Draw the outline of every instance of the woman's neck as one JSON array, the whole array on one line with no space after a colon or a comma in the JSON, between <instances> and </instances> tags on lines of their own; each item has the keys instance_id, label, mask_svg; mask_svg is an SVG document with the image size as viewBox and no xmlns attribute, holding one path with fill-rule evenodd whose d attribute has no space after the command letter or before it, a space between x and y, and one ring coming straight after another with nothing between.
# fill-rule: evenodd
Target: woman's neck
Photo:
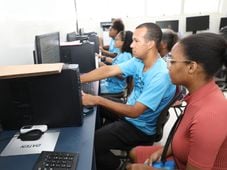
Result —
<instances>
[{"instance_id":1,"label":"woman's neck","mask_svg":"<svg viewBox=\"0 0 227 170\"><path fill-rule=\"evenodd\" d=\"M205 78L207 79L203 78L198 79L194 80L193 80L187 85L186 86L189 91L190 94L194 93L196 91L203 86L213 80L213 78L208 78L210 79Z\"/></svg>"}]
</instances>

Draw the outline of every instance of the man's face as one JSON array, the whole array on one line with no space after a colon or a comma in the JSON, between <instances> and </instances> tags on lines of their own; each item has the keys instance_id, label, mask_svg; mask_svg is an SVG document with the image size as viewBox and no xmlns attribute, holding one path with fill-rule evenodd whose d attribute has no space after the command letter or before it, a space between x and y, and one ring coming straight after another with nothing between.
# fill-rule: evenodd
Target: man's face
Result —
<instances>
[{"instance_id":1,"label":"man's face","mask_svg":"<svg viewBox=\"0 0 227 170\"><path fill-rule=\"evenodd\" d=\"M115 38L118 33L117 30L111 27L110 26L109 35L111 38Z\"/></svg>"},{"instance_id":2,"label":"man's face","mask_svg":"<svg viewBox=\"0 0 227 170\"><path fill-rule=\"evenodd\" d=\"M134 31L133 37L133 41L131 45L130 45L132 49L133 55L138 58L141 59L143 59L146 55L148 52L150 48L150 43L151 41L145 39L145 36L147 32L147 29L144 27L140 28L139 28Z\"/></svg>"}]
</instances>

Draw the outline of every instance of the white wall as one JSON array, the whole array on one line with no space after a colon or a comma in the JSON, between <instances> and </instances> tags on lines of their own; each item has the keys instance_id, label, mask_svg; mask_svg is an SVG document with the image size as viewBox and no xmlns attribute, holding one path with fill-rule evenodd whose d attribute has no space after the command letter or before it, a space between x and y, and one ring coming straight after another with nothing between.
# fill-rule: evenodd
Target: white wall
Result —
<instances>
[{"instance_id":1,"label":"white wall","mask_svg":"<svg viewBox=\"0 0 227 170\"><path fill-rule=\"evenodd\" d=\"M12 0L0 0L0 65L25 64L29 64L33 63L33 59L32 52L34 48L34 39L35 35L43 34L51 32L59 31L61 36L61 41L65 41L66 33L71 32L76 30L76 16L74 0L18 0L20 1ZM213 0L218 2L218 11L210 13L204 12L197 12L189 14L184 14L183 5L186 0L182 0L182 8L180 14L176 15L166 15L164 10L162 16L148 17L150 6L146 7L150 1L156 2L156 0L138 0L139 4L134 3L137 1L130 1L131 4L127 4L125 0L115 0L121 4L115 4L111 1L105 0L75 0L77 1L79 28L84 28L85 32L95 31L102 35L102 32L100 26L100 22L105 21L110 21L111 17L121 17L125 24L127 30L131 30L133 31L136 26L144 22L154 22L157 20L179 20L179 31L182 36L190 34L185 32L185 17L189 16L204 15L210 15L210 32L218 32L220 17L227 16L227 0ZM126 12L122 13L118 9L122 10L125 8L134 10L130 13ZM106 4L105 6L96 5L97 2L102 2ZM87 5L81 9L80 3L84 2L88 1L84 4ZM111 10L114 14L110 14ZM161 8L158 5L158 10ZM211 0L207 0L206 2L211 1ZM203 0L197 0L198 2ZM180 0L175 0L176 2ZM95 14L99 12L96 16Z\"/></svg>"},{"instance_id":2,"label":"white wall","mask_svg":"<svg viewBox=\"0 0 227 170\"><path fill-rule=\"evenodd\" d=\"M31 0L0 0L0 65L28 64L33 64L33 56L32 52L34 48L34 39L36 35L59 31L61 36L61 40L65 40L65 33L75 30L76 26L74 4L74 0L37 0L39 1Z\"/></svg>"}]
</instances>

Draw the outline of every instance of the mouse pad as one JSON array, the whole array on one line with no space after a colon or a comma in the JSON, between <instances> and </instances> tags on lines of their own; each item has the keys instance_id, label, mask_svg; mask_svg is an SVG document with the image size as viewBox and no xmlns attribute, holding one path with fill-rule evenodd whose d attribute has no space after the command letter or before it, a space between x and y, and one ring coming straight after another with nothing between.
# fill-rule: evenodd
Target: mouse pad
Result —
<instances>
[{"instance_id":1,"label":"mouse pad","mask_svg":"<svg viewBox=\"0 0 227 170\"><path fill-rule=\"evenodd\" d=\"M48 151L54 151L55 146L57 142L58 137L60 132L56 130L48 130L42 135L40 139L33 141L22 141L22 140L18 138L19 134L20 133L16 133L7 145L2 152L0 156L6 156L19 155L32 154L41 153L43 150Z\"/></svg>"}]
</instances>

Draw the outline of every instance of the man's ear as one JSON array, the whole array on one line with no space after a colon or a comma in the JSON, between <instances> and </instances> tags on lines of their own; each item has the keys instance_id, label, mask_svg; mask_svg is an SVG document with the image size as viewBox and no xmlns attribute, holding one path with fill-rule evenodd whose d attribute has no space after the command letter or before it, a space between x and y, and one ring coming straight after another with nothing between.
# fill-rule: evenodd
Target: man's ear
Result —
<instances>
[{"instance_id":1,"label":"man's ear","mask_svg":"<svg viewBox=\"0 0 227 170\"><path fill-rule=\"evenodd\" d=\"M149 43L149 48L154 48L155 45L156 47L155 41L151 40L147 43Z\"/></svg>"}]
</instances>

